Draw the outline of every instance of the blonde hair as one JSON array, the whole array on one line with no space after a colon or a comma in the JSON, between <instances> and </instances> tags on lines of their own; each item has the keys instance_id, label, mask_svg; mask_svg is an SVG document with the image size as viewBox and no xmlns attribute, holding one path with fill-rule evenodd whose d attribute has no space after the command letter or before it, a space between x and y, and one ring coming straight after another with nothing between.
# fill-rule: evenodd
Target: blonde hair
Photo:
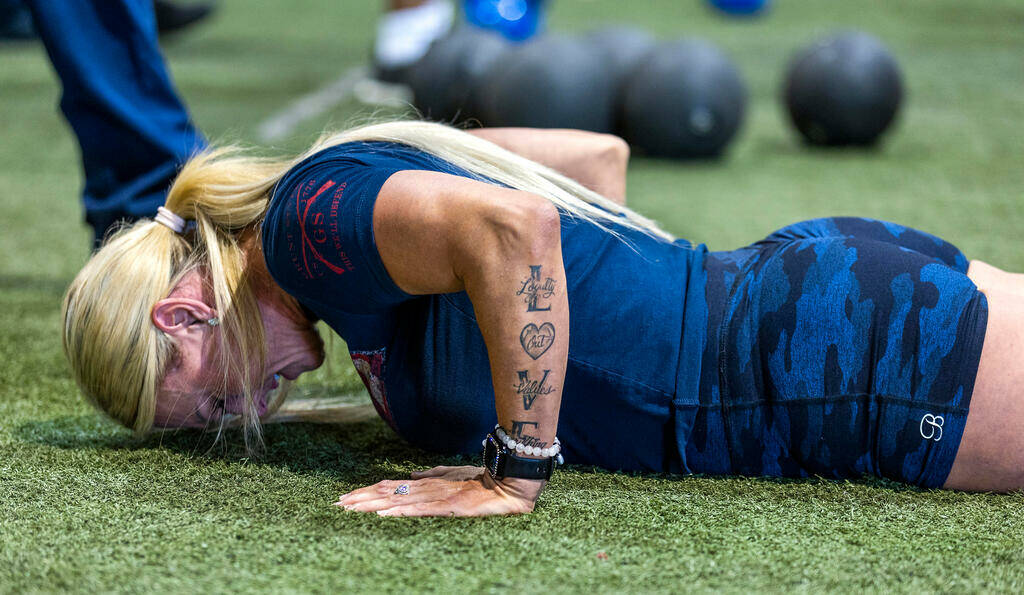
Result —
<instances>
[{"instance_id":1,"label":"blonde hair","mask_svg":"<svg viewBox=\"0 0 1024 595\"><path fill-rule=\"evenodd\" d=\"M181 235L152 220L143 219L113 235L76 276L65 297L63 307L63 346L76 380L86 398L117 421L141 435L153 429L157 395L166 369L175 356L174 342L150 321L154 303L168 296L185 274L199 268L205 273L221 323L218 328L225 385L229 377L243 378L246 407L242 415L247 444L260 442L260 424L251 394L262 379L251 377L249 362L266 360L266 342L247 263L246 239L254 238L276 184L295 164L327 147L354 141L387 141L411 146L436 156L479 177L543 196L572 215L592 222L619 236L609 224L628 227L669 242L674 238L651 221L552 170L463 131L439 124L411 120L370 125L322 137L305 154L291 160L250 157L235 147L211 149L192 157L183 167L167 194L166 208L195 224L194 229ZM271 404L271 412L281 403Z\"/></svg>"}]
</instances>

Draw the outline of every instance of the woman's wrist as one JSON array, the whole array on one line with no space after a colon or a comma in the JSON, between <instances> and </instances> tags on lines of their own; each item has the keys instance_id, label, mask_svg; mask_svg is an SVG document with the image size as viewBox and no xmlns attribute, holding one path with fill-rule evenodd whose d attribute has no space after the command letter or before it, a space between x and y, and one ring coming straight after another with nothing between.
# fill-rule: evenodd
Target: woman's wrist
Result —
<instances>
[{"instance_id":1,"label":"woman's wrist","mask_svg":"<svg viewBox=\"0 0 1024 595\"><path fill-rule=\"evenodd\" d=\"M553 437L550 447L547 442L539 442L533 437L530 442L520 442L515 438L509 435L500 424L495 426L493 433L512 453L521 458L542 459L557 457L560 464L561 462L561 443L557 437Z\"/></svg>"},{"instance_id":2,"label":"woman's wrist","mask_svg":"<svg viewBox=\"0 0 1024 595\"><path fill-rule=\"evenodd\" d=\"M511 438L497 426L482 440L483 452L483 465L491 477L499 480L509 478L535 480L548 480L562 460L559 442L554 438L554 447L545 449L529 448L530 452L545 455L537 457L531 456L523 456L524 446Z\"/></svg>"},{"instance_id":3,"label":"woman's wrist","mask_svg":"<svg viewBox=\"0 0 1024 595\"><path fill-rule=\"evenodd\" d=\"M518 478L507 478L495 479L486 470L483 474L483 481L485 486L509 496L526 500L532 502L536 502L548 482L545 480L534 480Z\"/></svg>"}]
</instances>

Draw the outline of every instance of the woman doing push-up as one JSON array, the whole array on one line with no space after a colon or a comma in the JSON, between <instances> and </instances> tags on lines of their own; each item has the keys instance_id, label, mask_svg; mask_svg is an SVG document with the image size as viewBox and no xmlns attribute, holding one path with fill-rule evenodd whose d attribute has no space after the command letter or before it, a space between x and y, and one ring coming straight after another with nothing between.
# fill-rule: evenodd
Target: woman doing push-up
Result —
<instances>
[{"instance_id":1,"label":"woman doing push-up","mask_svg":"<svg viewBox=\"0 0 1024 595\"><path fill-rule=\"evenodd\" d=\"M624 470L765 476L847 478L869 474L930 488L1013 491L1024 482L1024 279L968 258L944 240L895 224L859 218L818 219L788 226L743 249L717 253L675 238L624 206L627 147L616 137L565 130L486 129L467 132L432 123L396 122L359 128L325 138L293 161L260 159L217 149L196 156L181 170L156 220L142 220L110 237L74 280L65 300L64 348L85 395L114 419L141 433L157 428L218 426L234 415L254 433L280 404L283 384L322 364L323 350L313 324L320 319L342 337L381 417L402 437L424 450L484 454L482 467L442 467L353 491L337 501L345 508L391 515L480 515L530 512L559 461Z\"/></svg>"}]
</instances>

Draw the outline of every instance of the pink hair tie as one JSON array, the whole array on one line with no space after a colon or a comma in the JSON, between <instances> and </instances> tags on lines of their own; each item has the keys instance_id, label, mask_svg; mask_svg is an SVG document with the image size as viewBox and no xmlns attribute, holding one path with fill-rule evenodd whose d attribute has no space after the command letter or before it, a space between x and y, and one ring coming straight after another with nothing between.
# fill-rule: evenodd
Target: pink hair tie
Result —
<instances>
[{"instance_id":1,"label":"pink hair tie","mask_svg":"<svg viewBox=\"0 0 1024 595\"><path fill-rule=\"evenodd\" d=\"M157 222L167 227L173 231L180 234L185 229L186 223L185 219L166 208L162 206L158 208L157 213L154 219Z\"/></svg>"}]
</instances>

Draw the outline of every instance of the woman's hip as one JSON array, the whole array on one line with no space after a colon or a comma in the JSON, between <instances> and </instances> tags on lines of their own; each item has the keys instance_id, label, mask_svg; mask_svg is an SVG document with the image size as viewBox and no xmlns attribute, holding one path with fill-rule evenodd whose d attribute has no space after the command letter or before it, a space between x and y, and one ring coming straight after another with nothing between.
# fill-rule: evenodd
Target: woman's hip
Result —
<instances>
[{"instance_id":1,"label":"woman's hip","mask_svg":"<svg viewBox=\"0 0 1024 595\"><path fill-rule=\"evenodd\" d=\"M941 486L949 472L962 433L984 337L987 308L985 299L966 275L966 259L950 244L908 228L862 219L815 220L787 227L753 246L730 253L710 253L706 262L709 333L701 372L702 427L691 435L703 437L690 454L714 453L702 462L716 471L753 475L849 477L868 473L926 486ZM700 461L700 456L687 456L687 462Z\"/></svg>"}]
</instances>

